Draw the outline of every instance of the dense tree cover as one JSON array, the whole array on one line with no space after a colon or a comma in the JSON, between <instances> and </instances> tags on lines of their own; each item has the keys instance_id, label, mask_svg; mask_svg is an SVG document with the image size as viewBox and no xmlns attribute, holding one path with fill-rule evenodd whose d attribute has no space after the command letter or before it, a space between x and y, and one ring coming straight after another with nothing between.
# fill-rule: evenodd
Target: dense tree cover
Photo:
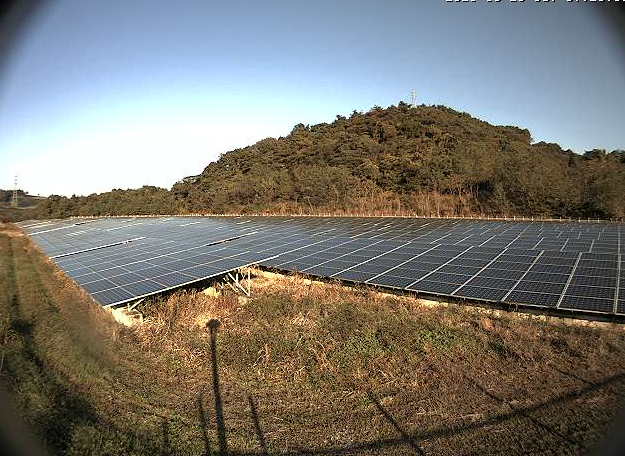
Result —
<instances>
[{"instance_id":1,"label":"dense tree cover","mask_svg":"<svg viewBox=\"0 0 625 456\"><path fill-rule=\"evenodd\" d=\"M83 216L94 215L98 216L109 215L134 214L170 214L178 212L173 194L166 189L152 186L145 186L139 189L125 190L117 189L101 194L92 194L88 196L73 196L69 198L53 194L38 205L38 215L42 218L60 218L70 216Z\"/></svg>"},{"instance_id":2,"label":"dense tree cover","mask_svg":"<svg viewBox=\"0 0 625 456\"><path fill-rule=\"evenodd\" d=\"M152 187L76 198L51 197L42 207L41 216L190 212L289 212L346 211L411 212L426 215L451 215L470 214L621 218L625 216L625 152L596 150L579 155L551 143L533 143L529 130L508 126L496 126L443 106L421 106L414 108L402 102L386 109L375 107L366 113L353 112L349 118L338 116L334 122L309 126L298 123L287 137L264 139L251 146L229 152L207 166L197 178L179 182L169 191Z\"/></svg>"},{"instance_id":3,"label":"dense tree cover","mask_svg":"<svg viewBox=\"0 0 625 456\"><path fill-rule=\"evenodd\" d=\"M12 195L12 191L8 190L4 190L0 189L0 203L7 203L11 201Z\"/></svg>"}]
</instances>

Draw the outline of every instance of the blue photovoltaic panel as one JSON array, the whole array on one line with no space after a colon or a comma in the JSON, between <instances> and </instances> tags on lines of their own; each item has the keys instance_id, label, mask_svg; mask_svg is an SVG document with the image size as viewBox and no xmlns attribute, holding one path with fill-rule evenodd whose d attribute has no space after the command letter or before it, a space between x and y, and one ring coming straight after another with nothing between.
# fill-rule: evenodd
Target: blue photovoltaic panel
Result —
<instances>
[{"instance_id":1,"label":"blue photovoltaic panel","mask_svg":"<svg viewBox=\"0 0 625 456\"><path fill-rule=\"evenodd\" d=\"M508 293L507 289L492 288L486 287L480 287L468 285L465 285L452 295L459 297L464 298L493 301L501 301L506 294Z\"/></svg>"},{"instance_id":2,"label":"blue photovoltaic panel","mask_svg":"<svg viewBox=\"0 0 625 456\"><path fill-rule=\"evenodd\" d=\"M603 313L612 313L614 305L614 300L591 297L582 297L566 295L561 302L561 307L564 308L574 310L582 310Z\"/></svg>"},{"instance_id":3,"label":"blue photovoltaic panel","mask_svg":"<svg viewBox=\"0 0 625 456\"><path fill-rule=\"evenodd\" d=\"M535 292L521 291L512 291L503 301L514 304L526 304L544 307L556 307L559 300L559 294L552 294Z\"/></svg>"},{"instance_id":4,"label":"blue photovoltaic panel","mask_svg":"<svg viewBox=\"0 0 625 456\"><path fill-rule=\"evenodd\" d=\"M457 219L274 217L127 217L32 221L21 223L21 227L54 262L104 306L117 304L224 273L246 265L253 264L373 285L445 296L568 310L625 314L623 290L625 243L621 243L625 226L621 223L602 223L494 221Z\"/></svg>"}]
</instances>

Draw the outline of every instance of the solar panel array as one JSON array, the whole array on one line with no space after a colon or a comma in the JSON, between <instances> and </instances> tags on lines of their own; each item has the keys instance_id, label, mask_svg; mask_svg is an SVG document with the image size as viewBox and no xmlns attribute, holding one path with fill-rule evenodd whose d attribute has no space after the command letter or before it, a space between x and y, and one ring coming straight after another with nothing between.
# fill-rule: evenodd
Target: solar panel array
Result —
<instances>
[{"instance_id":1,"label":"solar panel array","mask_svg":"<svg viewBox=\"0 0 625 456\"><path fill-rule=\"evenodd\" d=\"M163 291L209 278L264 260L265 256L255 251L228 245L227 241L246 236L254 231L248 227L231 224L214 223L209 219L204 221L201 228L194 227L196 221L187 222L171 219L98 219L82 221L72 224L65 221L52 221L47 224L35 223L23 223L22 227L51 259L97 301L105 306L120 304Z\"/></svg>"},{"instance_id":2,"label":"solar panel array","mask_svg":"<svg viewBox=\"0 0 625 456\"><path fill-rule=\"evenodd\" d=\"M386 218L234 217L159 217L149 218L80 219L23 223L22 227L55 263L103 305L113 305L210 277L251 264L420 293L554 309L625 315L625 266L623 262L625 246L621 241L625 225L617 223L527 222L448 219Z\"/></svg>"}]
</instances>

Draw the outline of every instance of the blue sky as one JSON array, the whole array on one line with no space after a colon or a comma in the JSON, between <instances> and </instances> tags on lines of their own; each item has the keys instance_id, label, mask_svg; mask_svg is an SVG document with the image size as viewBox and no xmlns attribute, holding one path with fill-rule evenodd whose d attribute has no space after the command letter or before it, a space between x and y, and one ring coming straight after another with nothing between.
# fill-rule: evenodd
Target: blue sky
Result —
<instances>
[{"instance_id":1,"label":"blue sky","mask_svg":"<svg viewBox=\"0 0 625 456\"><path fill-rule=\"evenodd\" d=\"M625 148L625 130L621 124L625 103L625 66L613 35L598 13L603 4L573 3L500 2L450 3L443 0L228 2L194 1L120 1L54 0L36 16L3 63L0 79L0 188L11 188L14 174L19 173L20 187L34 194L86 194L118 188L135 188L144 184L168 187L184 176L198 173L221 153L250 144L262 138L284 136L298 123L332 122L336 115L408 101L410 89L417 90L419 103L444 104L495 124L514 125L529 128L535 141L546 140L580 152L593 148Z\"/></svg>"}]
</instances>

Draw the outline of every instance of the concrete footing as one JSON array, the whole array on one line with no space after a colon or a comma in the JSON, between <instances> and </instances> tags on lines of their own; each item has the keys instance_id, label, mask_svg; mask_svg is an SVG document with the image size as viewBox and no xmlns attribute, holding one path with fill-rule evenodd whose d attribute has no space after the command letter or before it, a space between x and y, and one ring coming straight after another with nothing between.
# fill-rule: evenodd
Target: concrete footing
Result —
<instances>
[{"instance_id":1,"label":"concrete footing","mask_svg":"<svg viewBox=\"0 0 625 456\"><path fill-rule=\"evenodd\" d=\"M217 297L221 295L221 291L214 287L209 287L204 290L203 291L204 294L211 297Z\"/></svg>"},{"instance_id":2,"label":"concrete footing","mask_svg":"<svg viewBox=\"0 0 625 456\"><path fill-rule=\"evenodd\" d=\"M119 323L125 326L130 327L143 323L143 314L137 310L134 309L130 310L124 307L112 309L112 314L115 320Z\"/></svg>"}]
</instances>

